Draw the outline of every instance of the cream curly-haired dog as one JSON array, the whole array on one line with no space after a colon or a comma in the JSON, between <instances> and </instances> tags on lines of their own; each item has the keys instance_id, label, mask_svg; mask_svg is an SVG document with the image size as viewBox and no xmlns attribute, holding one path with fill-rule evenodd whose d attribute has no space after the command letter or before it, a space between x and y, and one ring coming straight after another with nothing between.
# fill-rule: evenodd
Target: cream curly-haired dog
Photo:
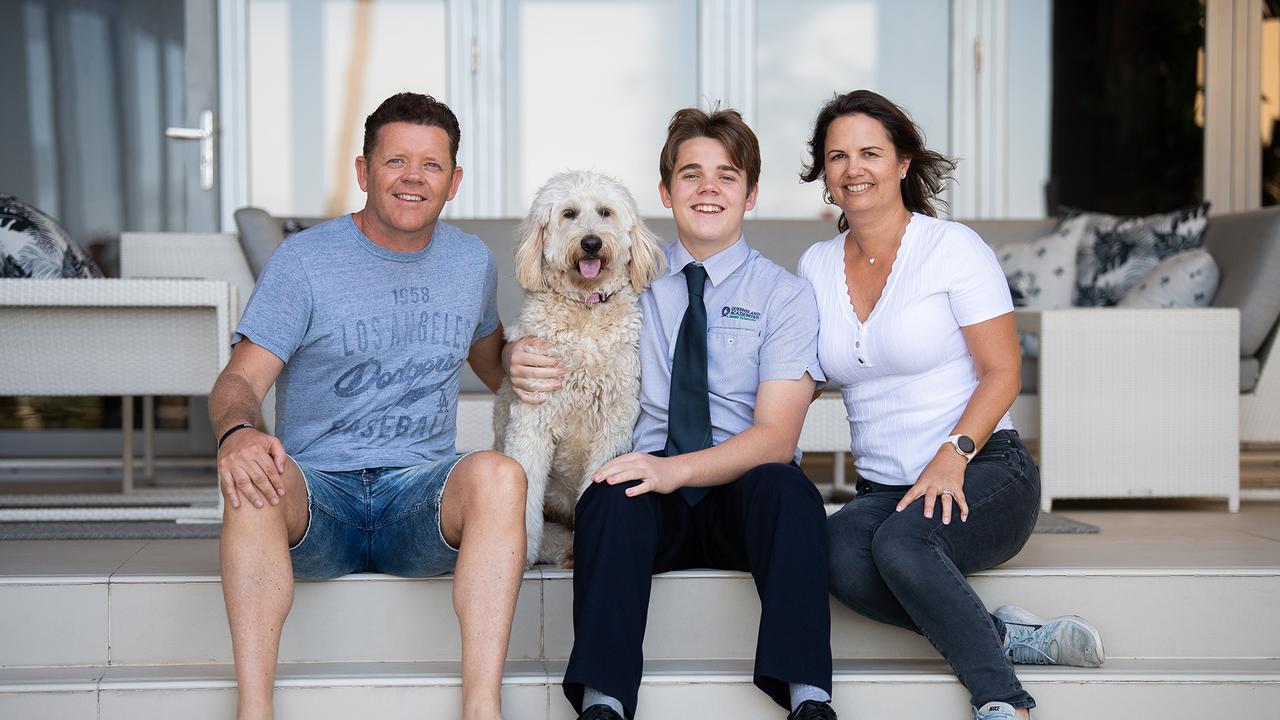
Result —
<instances>
[{"instance_id":1,"label":"cream curly-haired dog","mask_svg":"<svg viewBox=\"0 0 1280 720\"><path fill-rule=\"evenodd\" d=\"M542 404L522 403L514 394L509 379L504 380L494 407L495 449L521 463L528 479L526 518L528 564L538 562L543 546L544 515L571 527L576 502L595 471L611 458L631 450L633 426L638 414L639 367L638 342L642 320L637 297L663 271L664 257L657 237L644 227L630 192L618 180L593 172L567 172L552 177L538 192L516 239L517 280L525 290L525 301L517 322L505 330L508 341L531 335L545 342L565 373L560 391L543 394ZM567 554L560 560L566 565L572 558Z\"/></svg>"}]
</instances>

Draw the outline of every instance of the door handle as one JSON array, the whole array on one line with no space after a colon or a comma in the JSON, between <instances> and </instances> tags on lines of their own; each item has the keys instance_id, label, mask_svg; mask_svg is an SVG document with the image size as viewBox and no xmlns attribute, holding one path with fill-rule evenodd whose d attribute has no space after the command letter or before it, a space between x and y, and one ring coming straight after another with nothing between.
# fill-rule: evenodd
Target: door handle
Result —
<instances>
[{"instance_id":1,"label":"door handle","mask_svg":"<svg viewBox=\"0 0 1280 720\"><path fill-rule=\"evenodd\" d=\"M212 190L214 186L214 119L212 110L206 109L200 113L199 119L200 123L200 128L168 127L165 132L167 138L182 140L195 140L200 142L200 159L201 189L206 190Z\"/></svg>"}]
</instances>

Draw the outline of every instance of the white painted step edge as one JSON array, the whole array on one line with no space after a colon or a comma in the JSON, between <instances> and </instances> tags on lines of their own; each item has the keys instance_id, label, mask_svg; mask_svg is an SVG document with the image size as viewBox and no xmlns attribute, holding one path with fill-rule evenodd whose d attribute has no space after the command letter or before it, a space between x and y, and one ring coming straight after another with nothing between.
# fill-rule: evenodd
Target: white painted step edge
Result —
<instances>
[{"instance_id":1,"label":"white painted step edge","mask_svg":"<svg viewBox=\"0 0 1280 720\"><path fill-rule=\"evenodd\" d=\"M220 664L214 665L0 669L0 694L105 690L168 690L223 689L235 686L232 666ZM1098 669L1039 666L1017 666L1022 682L1058 684L1131 683L1211 684L1257 684L1280 685L1280 659L1250 660L1178 660L1113 660ZM280 665L277 682L278 688L363 687L444 687L460 685L460 665L451 661L416 663L301 663ZM836 683L913 684L954 683L958 682L943 661L858 661L836 661L833 677ZM753 674L750 660L712 661L665 661L646 663L645 685L692 684L750 684ZM506 686L558 685L563 676L564 662L517 661L508 663L503 682Z\"/></svg>"}]
</instances>

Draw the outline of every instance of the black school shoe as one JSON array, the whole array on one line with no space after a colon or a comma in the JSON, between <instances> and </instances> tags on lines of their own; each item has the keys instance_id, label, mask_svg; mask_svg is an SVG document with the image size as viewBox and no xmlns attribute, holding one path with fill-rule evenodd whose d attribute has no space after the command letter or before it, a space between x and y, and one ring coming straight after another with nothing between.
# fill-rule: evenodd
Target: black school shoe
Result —
<instances>
[{"instance_id":1,"label":"black school shoe","mask_svg":"<svg viewBox=\"0 0 1280 720\"><path fill-rule=\"evenodd\" d=\"M837 720L838 716L830 704L813 700L807 700L797 707L795 711L788 715L788 720Z\"/></svg>"},{"instance_id":2,"label":"black school shoe","mask_svg":"<svg viewBox=\"0 0 1280 720\"><path fill-rule=\"evenodd\" d=\"M624 720L621 716L608 706L600 704L596 704L587 708L579 715L578 720ZM822 717L814 715L815 718Z\"/></svg>"}]
</instances>

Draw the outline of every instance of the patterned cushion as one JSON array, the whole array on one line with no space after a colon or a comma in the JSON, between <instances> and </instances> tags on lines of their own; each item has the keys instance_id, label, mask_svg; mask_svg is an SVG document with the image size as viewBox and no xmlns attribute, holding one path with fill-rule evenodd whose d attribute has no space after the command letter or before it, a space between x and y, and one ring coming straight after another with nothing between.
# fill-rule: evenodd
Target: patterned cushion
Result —
<instances>
[{"instance_id":1,"label":"patterned cushion","mask_svg":"<svg viewBox=\"0 0 1280 720\"><path fill-rule=\"evenodd\" d=\"M65 231L52 218L13 196L0 196L0 278L102 278L103 273L81 248L69 239Z\"/></svg>"},{"instance_id":2,"label":"patterned cushion","mask_svg":"<svg viewBox=\"0 0 1280 720\"><path fill-rule=\"evenodd\" d=\"M1219 280L1219 272L1213 257L1205 249L1195 249L1173 255L1163 260L1130 290L1118 304L1122 307L1149 308L1200 307L1211 305Z\"/></svg>"},{"instance_id":3,"label":"patterned cushion","mask_svg":"<svg viewBox=\"0 0 1280 720\"><path fill-rule=\"evenodd\" d=\"M1078 306L1107 306L1116 304L1163 259L1172 255L1201 246L1207 220L1208 204L1200 204L1168 213L1139 217L1121 217L1064 209L1064 217L1058 229L1081 233L1081 241L1077 264L1074 304Z\"/></svg>"},{"instance_id":4,"label":"patterned cushion","mask_svg":"<svg viewBox=\"0 0 1280 720\"><path fill-rule=\"evenodd\" d=\"M1080 240L1080 226L1060 228L1054 232L1034 240L1007 242L996 248L998 258L1007 279L1015 306L1031 309L1052 309L1072 306L1076 277L1077 254Z\"/></svg>"}]
</instances>

